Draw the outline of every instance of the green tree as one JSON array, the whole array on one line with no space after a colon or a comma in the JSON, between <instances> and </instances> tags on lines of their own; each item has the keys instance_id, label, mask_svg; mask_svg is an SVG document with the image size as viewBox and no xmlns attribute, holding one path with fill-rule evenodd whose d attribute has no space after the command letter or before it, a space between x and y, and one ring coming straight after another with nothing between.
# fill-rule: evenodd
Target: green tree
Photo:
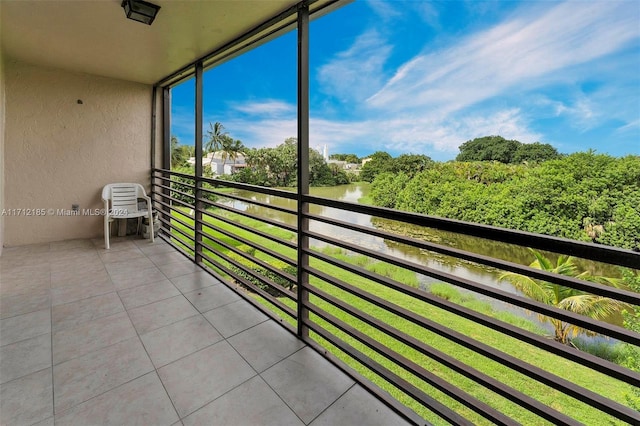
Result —
<instances>
[{"instance_id":1,"label":"green tree","mask_svg":"<svg viewBox=\"0 0 640 426\"><path fill-rule=\"evenodd\" d=\"M512 162L516 163L529 162L540 162L558 158L561 156L556 149L549 144L543 144L539 142L528 144L520 144L513 155Z\"/></svg>"},{"instance_id":2,"label":"green tree","mask_svg":"<svg viewBox=\"0 0 640 426\"><path fill-rule=\"evenodd\" d=\"M512 163L516 152L522 144L515 140L507 140L500 136L485 136L480 138L476 138L463 143L459 148L460 152L456 158L456 161L498 161L504 163Z\"/></svg>"},{"instance_id":3,"label":"green tree","mask_svg":"<svg viewBox=\"0 0 640 426\"><path fill-rule=\"evenodd\" d=\"M177 136L171 136L170 144L171 160L171 168L173 169L178 167L182 167L189 158L191 153L189 147L184 145L180 145Z\"/></svg>"},{"instance_id":4,"label":"green tree","mask_svg":"<svg viewBox=\"0 0 640 426\"><path fill-rule=\"evenodd\" d=\"M517 289L531 299L598 320L608 320L615 314L620 312L626 305L622 302L609 298L591 294L568 287L543 281L529 277L509 272L501 275L500 280L507 280ZM536 259L528 266L553 273L577 278L597 281L618 286L620 281L599 277L593 277L586 271L580 271L571 256L560 255L555 263L537 251L531 250ZM541 321L550 322L554 328L554 340L566 344L579 333L592 333L574 325L555 318L539 315Z\"/></svg>"},{"instance_id":5,"label":"green tree","mask_svg":"<svg viewBox=\"0 0 640 426\"><path fill-rule=\"evenodd\" d=\"M353 154L333 154L329 156L330 159L335 160L341 161L345 161L348 163L352 163L356 164L361 162L357 155Z\"/></svg>"},{"instance_id":6,"label":"green tree","mask_svg":"<svg viewBox=\"0 0 640 426\"><path fill-rule=\"evenodd\" d=\"M625 344L625 366L630 369L635 371L640 372L640 351L636 346L629 344ZM622 314L624 327L635 332L640 333L640 310L636 309L634 310L623 310ZM626 269L623 272L623 281L630 290L640 293L640 272ZM640 388L634 387L630 393L626 397L628 404L636 410L640 411Z\"/></svg>"},{"instance_id":7,"label":"green tree","mask_svg":"<svg viewBox=\"0 0 640 426\"><path fill-rule=\"evenodd\" d=\"M393 159L391 155L386 152L378 151L368 157L371 161L366 162L362 168L360 175L360 177L363 181L372 182L378 174L393 171Z\"/></svg>"},{"instance_id":8,"label":"green tree","mask_svg":"<svg viewBox=\"0 0 640 426\"><path fill-rule=\"evenodd\" d=\"M223 166L229 158L235 163L239 154L245 151L246 148L240 140L235 140L226 134L225 134L220 137L220 144L219 149L222 153Z\"/></svg>"},{"instance_id":9,"label":"green tree","mask_svg":"<svg viewBox=\"0 0 640 426\"><path fill-rule=\"evenodd\" d=\"M246 161L248 166L234 175L233 179L241 182L270 187L274 186L289 187L297 185L297 139L293 137L287 139L281 144L274 148L265 148L246 150ZM344 171L330 168L320 153L313 149L309 149L309 158L310 186L330 186L339 184L348 183L348 178Z\"/></svg>"},{"instance_id":10,"label":"green tree","mask_svg":"<svg viewBox=\"0 0 640 426\"><path fill-rule=\"evenodd\" d=\"M597 243L640 251L640 155L617 158L591 152L573 154L539 163L505 164L497 162L458 162L434 163L411 178L395 199L397 209L455 219ZM381 183L374 180L371 187L373 193ZM388 198L379 198L386 200L383 205L388 206Z\"/></svg>"},{"instance_id":11,"label":"green tree","mask_svg":"<svg viewBox=\"0 0 640 426\"><path fill-rule=\"evenodd\" d=\"M395 209L398 195L403 191L410 179L408 175L404 173L395 173L386 172L377 175L372 185L370 195L375 205Z\"/></svg>"},{"instance_id":12,"label":"green tree","mask_svg":"<svg viewBox=\"0 0 640 426\"><path fill-rule=\"evenodd\" d=\"M403 173L410 177L412 177L432 166L434 162L431 158L425 155L417 154L401 154L401 155L393 159L392 166L392 171L396 173Z\"/></svg>"},{"instance_id":13,"label":"green tree","mask_svg":"<svg viewBox=\"0 0 640 426\"><path fill-rule=\"evenodd\" d=\"M209 152L214 152L218 151L222 148L224 141L225 137L229 136L227 131L226 133L224 126L220 122L216 122L213 124L210 122L209 124L210 128L207 132L208 141L205 144L204 149ZM213 156L212 156L210 164L213 162Z\"/></svg>"}]
</instances>

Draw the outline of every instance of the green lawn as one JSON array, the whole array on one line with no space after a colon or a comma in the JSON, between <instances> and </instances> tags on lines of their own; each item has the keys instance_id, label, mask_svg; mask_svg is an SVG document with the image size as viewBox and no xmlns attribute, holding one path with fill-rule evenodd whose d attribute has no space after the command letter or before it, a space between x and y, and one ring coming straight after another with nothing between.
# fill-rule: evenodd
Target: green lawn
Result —
<instances>
[{"instance_id":1,"label":"green lawn","mask_svg":"<svg viewBox=\"0 0 640 426\"><path fill-rule=\"evenodd\" d=\"M486 344L623 404L631 386L475 323L336 267L312 258L311 266L359 288ZM366 302L312 276L309 283L328 293L416 338L441 351L539 401L584 423L595 425L623 423L595 409L489 359L424 329L372 304ZM523 424L548 424L544 420L396 340L312 295L311 302L391 349ZM491 424L466 407L438 391L418 378L312 314L311 319L365 354L475 423ZM418 403L313 333L312 337L366 377L374 382L429 421L435 424L447 424ZM434 292L457 303L537 333L545 333L537 325L527 320L505 312L495 312L490 305L460 294L451 286L436 285ZM361 256L351 256L338 248L323 248L324 252L334 257L360 266L408 285L417 286L416 274ZM295 260L295 251L260 236L207 217L208 222ZM207 254L218 261L216 250L226 255L230 252L218 242L223 242L246 251L248 247L241 242L208 228L211 238L203 241L216 251ZM262 223L216 211L239 222L283 239L294 241L296 235ZM281 312L266 300L252 293L256 299L294 325L296 321ZM254 257L274 264L283 264L263 252L255 251ZM189 217L176 213L177 217L187 223L193 223ZM281 297L282 302L295 309L295 302Z\"/></svg>"}]
</instances>

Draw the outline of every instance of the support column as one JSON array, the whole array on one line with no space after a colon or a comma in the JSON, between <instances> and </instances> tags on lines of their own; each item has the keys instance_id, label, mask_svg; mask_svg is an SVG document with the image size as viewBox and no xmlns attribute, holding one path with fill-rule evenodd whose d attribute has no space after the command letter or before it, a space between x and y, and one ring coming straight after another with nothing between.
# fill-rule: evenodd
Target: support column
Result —
<instances>
[{"instance_id":1,"label":"support column","mask_svg":"<svg viewBox=\"0 0 640 426\"><path fill-rule=\"evenodd\" d=\"M162 154L162 164L161 168L165 170L170 170L171 166L171 150L170 146L171 134L171 92L169 87L162 87L163 101L163 119ZM168 207L164 206L162 208L162 217L167 221L171 221L171 213ZM163 188L162 189L163 198L167 204L172 204L169 198L171 195L170 190ZM169 180L170 176L164 172L162 181L164 186L171 186ZM166 233L170 236L171 230L163 224Z\"/></svg>"},{"instance_id":2,"label":"support column","mask_svg":"<svg viewBox=\"0 0 640 426\"><path fill-rule=\"evenodd\" d=\"M306 269L309 264L309 256L303 251L309 249L309 239L307 235L309 228L309 219L303 216L309 213L309 207L305 199L309 192L309 57L308 53L309 47L308 29L309 25L309 11L308 4L305 0L299 7L297 24L298 36L298 91L297 95L298 113L298 132L297 136L298 144L297 204L298 216L297 224L298 232L297 239L298 243L297 270L297 335L304 340L308 337L308 329L306 325L310 313L306 307L309 297L306 287L309 281L309 275Z\"/></svg>"},{"instance_id":3,"label":"support column","mask_svg":"<svg viewBox=\"0 0 640 426\"><path fill-rule=\"evenodd\" d=\"M202 197L202 185L203 167L202 163L203 149L203 66L202 62L197 62L195 70L195 162L195 210L194 233L194 250L195 262L198 264L202 263L202 216L203 203L199 201Z\"/></svg>"}]
</instances>

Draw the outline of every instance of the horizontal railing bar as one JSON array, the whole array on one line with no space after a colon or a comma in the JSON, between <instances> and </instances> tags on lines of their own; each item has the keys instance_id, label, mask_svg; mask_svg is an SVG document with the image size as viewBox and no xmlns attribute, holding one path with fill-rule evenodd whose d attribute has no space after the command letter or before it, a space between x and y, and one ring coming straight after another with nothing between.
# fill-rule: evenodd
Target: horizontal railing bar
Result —
<instances>
[{"instance_id":1,"label":"horizontal railing bar","mask_svg":"<svg viewBox=\"0 0 640 426\"><path fill-rule=\"evenodd\" d=\"M499 228L476 224L421 215L374 207L372 209L379 212L387 210L393 214L389 217L384 214L377 214L357 210L362 207L366 209L372 207L304 195L300 199L304 202L340 209L345 209L344 205L349 206L346 210L414 224L487 239L545 250L553 252L573 255L582 258L600 261L627 267L626 263L606 261L598 250L604 250L604 252L629 253L636 256L635 260L640 261L640 256L630 251L605 247L558 238ZM417 273L426 275L514 305L571 323L636 345L640 345L640 336L635 336L629 331L613 325L604 325L581 316L572 317L573 313L549 307L544 304L519 296L510 294L464 278L460 278L452 274L444 273L413 262L406 262L399 259L380 254L368 249L350 245L326 236L310 232L304 232L303 235L359 253L363 254ZM640 295L613 287L604 286L570 277L566 277L539 270L511 262L492 258L487 256L419 240L414 238L401 236L386 231L382 231L359 225L354 225L338 220L312 214L306 214L307 219L319 221L332 225L410 245L410 246L481 264L543 280L589 292L593 294L609 297L631 304L640 305ZM474 320L481 324L530 344L535 344L552 353L582 364L636 386L640 385L640 375L618 366L611 367L607 361L602 364L590 355L583 355L579 351L575 351L578 355L570 354L569 348L559 348L557 342L549 342L545 345L537 345L544 338L490 318L475 318L483 315L461 307L452 308L455 304L446 305L445 301L434 301L429 298L418 297L418 299L439 307L467 319ZM403 340L404 333L363 312L312 286L312 290L316 290L340 303L338 305L312 291L312 293L329 303L353 315L352 309L373 320L373 324L355 315L366 323L382 331L421 352L423 351L410 343L413 336L407 336L408 340ZM294 318L296 315L293 310L252 282L245 279L230 271L216 262L211 260L209 256L204 256L204 258L219 266L223 270L249 288L264 297L266 301ZM598 395L593 394L602 398L604 406L598 407L603 411L630 422L636 422L640 421L636 413L626 407ZM205 199L198 199L206 205L219 208L233 213L297 233L296 227L291 226L226 206L220 205ZM203 222L203 225L209 227L213 230L263 252L270 256L291 265L292 260L270 249L265 248L256 243L251 243L234 235L233 232L223 230L214 225ZM174 225L178 223L190 229L194 227L163 212L161 223L179 234L172 236L182 243L181 235L189 240L185 247L193 244L192 237ZM228 262L268 286L275 289L294 301L296 297L284 293L285 289L274 282L267 282L262 274L254 272L237 261L227 258ZM193 196L177 189L152 182L152 194L161 198L177 204L183 204L193 210L193 206L169 196L164 192L153 192L153 187L165 189L174 193L189 197ZM203 194L214 194L223 198L237 200L261 207L268 208L273 208L273 206L263 202L255 201L232 194L226 194L207 188L203 188ZM266 193L260 187L250 188L243 184L239 185L226 185L227 181L203 178L198 178L194 176L182 175L194 181L208 182L217 187L222 186L234 187L254 191L258 193ZM383 284L409 295L415 296L408 290L395 288L403 285L392 280L370 273L363 268L355 267L352 272L359 269L365 272L362 276L376 282L387 280L388 282ZM335 285L336 279L321 271L310 267L304 267L303 270L317 277ZM590 252L592 256L577 255L573 252L558 251L557 246L563 247L558 240L567 242L573 246L577 244L578 248L572 247L579 252ZM513 358L521 364L519 366L509 365L507 366L532 378L530 367L526 362ZM259 259L249 258L249 255L224 242L222 246L252 262ZM208 216L235 226L239 226L230 219L223 219L205 210L198 209L198 211ZM284 277L279 269L272 267L264 267L268 263L263 261L264 265L256 264L268 271L288 280L291 281L291 277ZM455 342L455 337L450 337L457 332L451 330L447 331L442 330L434 332ZM154 198L154 202L166 207L172 211L184 214L171 205ZM154 179L159 179L188 187L192 186L187 183L173 181L169 178L154 176ZM304 252L325 261L324 256L307 248ZM528 406L524 403L523 407L538 415L542 408ZM496 383L488 385L480 382L490 390L492 386L507 385L488 377ZM482 348L479 350L471 348L477 353L488 357L497 361L494 355L482 353ZM154 171L177 176L181 174L160 169L154 169ZM415 222L398 217L398 214L412 216L416 218ZM286 191L282 191L288 195L283 198L297 199L297 194ZM292 214L298 213L285 208L277 208L276 210ZM357 351L352 348L355 352L346 352L359 362ZM565 393L585 402L583 395L575 396L570 391ZM516 397L511 394L502 396L518 403ZM540 247L534 244L557 245L555 248ZM420 342L428 350L437 351L416 339L413 343ZM536 243L530 245L527 236L533 236ZM185 255L186 251L178 247L175 242L170 243ZM386 332L391 330L401 333L400 337ZM621 407L629 412L620 414L616 409ZM432 226L430 221L441 222L441 226ZM542 416L548 420L559 423L558 419ZM511 357L490 347L486 347L504 356ZM249 232L257 233L250 227L244 225ZM452 363L464 364L451 357ZM210 237L206 232L202 231L197 234ZM611 408L610 402L620 406ZM344 262L334 259L336 265ZM218 252L211 250L212 254L219 256ZM162 233L169 232L163 226ZM507 241L510 237L519 241ZM474 374L485 374L474 370ZM575 385L580 390L584 391L585 389ZM386 308L385 304L376 306ZM456 370L452 364L447 366ZM187 255L191 260L194 255ZM209 250L210 246L202 245ZM599 257L594 258L596 251ZM270 239L278 237L264 237ZM595 368L589 364L596 364ZM349 286L346 282L341 284ZM324 202L316 202L320 199ZM323 274L325 278L318 276ZM334 339L340 339L336 335ZM469 378L467 374L461 373ZM394 284L389 286L389 282ZM382 302L389 303L381 299ZM429 321L421 317L424 321ZM390 358L399 365L394 359ZM473 341L477 344L483 344ZM545 373L550 373L540 370Z\"/></svg>"},{"instance_id":2,"label":"horizontal railing bar","mask_svg":"<svg viewBox=\"0 0 640 426\"><path fill-rule=\"evenodd\" d=\"M270 304L279 309L285 314L289 316L295 320L295 312L290 308L269 294L264 290L247 280L229 271L215 263L207 256L203 254L203 257L206 261L230 274L232 278L249 289L249 291L256 293L264 299ZM244 297L243 293L238 291L227 285L232 290L236 293ZM277 316L272 314L271 317L278 320L283 323L282 319ZM248 300L250 299L244 298Z\"/></svg>"},{"instance_id":3,"label":"horizontal railing bar","mask_svg":"<svg viewBox=\"0 0 640 426\"><path fill-rule=\"evenodd\" d=\"M637 269L640 264L640 254L629 250L561 238L491 226L395 210L388 208L367 206L360 204L329 199L308 195L302 195L302 201L343 210L385 218L398 221L471 236L554 252L606 263Z\"/></svg>"},{"instance_id":4,"label":"horizontal railing bar","mask_svg":"<svg viewBox=\"0 0 640 426\"><path fill-rule=\"evenodd\" d=\"M197 264L207 273L215 278L232 291L248 302L254 307L266 315L273 320L277 322L287 329L290 332L295 335L295 331L292 326L270 309L258 302L252 297L247 295L246 292L240 291L229 283L228 279L219 274L219 273L207 265L202 263ZM265 300L267 302L277 307L277 305L273 304L269 299L261 295ZM255 289L262 290L257 288ZM208 257L207 260L209 262Z\"/></svg>"},{"instance_id":5,"label":"horizontal railing bar","mask_svg":"<svg viewBox=\"0 0 640 426\"><path fill-rule=\"evenodd\" d=\"M195 181L196 177L195 175L192 175L179 172L162 169L154 168L153 171L155 173L160 173L171 176L177 176L193 180ZM158 175L154 175L155 178L159 178L165 180L170 179L165 176Z\"/></svg>"},{"instance_id":6,"label":"horizontal railing bar","mask_svg":"<svg viewBox=\"0 0 640 426\"><path fill-rule=\"evenodd\" d=\"M220 204L215 203L205 198L198 198L198 201L200 201L208 207L212 207L242 216L260 222L265 223L274 227L282 229L293 233L297 233L297 229L295 226L286 224L286 223L277 221L262 217L236 209L232 207L227 206ZM237 223L228 219L237 226L240 227ZM292 247L297 247L294 243Z\"/></svg>"},{"instance_id":7,"label":"horizontal railing bar","mask_svg":"<svg viewBox=\"0 0 640 426\"><path fill-rule=\"evenodd\" d=\"M188 228L192 228L193 224L190 224L172 214L172 215L169 216L171 221L180 223L182 225ZM183 215L179 210L171 210L172 213L180 214ZM184 231L180 230L184 235L189 237L192 238L193 236L188 234L184 234ZM160 220L164 221L169 220L164 218L160 218ZM191 217L190 215L184 214L184 216ZM175 228L178 229L180 228Z\"/></svg>"},{"instance_id":8,"label":"horizontal railing bar","mask_svg":"<svg viewBox=\"0 0 640 426\"><path fill-rule=\"evenodd\" d=\"M191 193L184 192L173 187L163 185L159 184L154 184L155 187L159 187L167 190L171 192L171 193L175 193L180 194L186 197L193 198L195 198L195 195L193 195L195 192L195 190L192 186L191 189L194 190L194 193L189 194ZM185 183L181 183L179 184L185 186L189 186L191 185L183 184ZM174 199L173 195L169 195L170 198ZM173 180L172 183L176 183ZM167 195L163 193L163 195L165 195L166 196Z\"/></svg>"},{"instance_id":9,"label":"horizontal railing bar","mask_svg":"<svg viewBox=\"0 0 640 426\"><path fill-rule=\"evenodd\" d=\"M292 318L296 319L296 312L292 309L254 284L242 277L238 275L217 261L208 256L204 251L201 256L217 268L222 270L239 282L250 288L255 292L259 294L275 306L276 306ZM214 253L205 243L201 245L209 250L209 252ZM216 255L224 258L224 256L218 253Z\"/></svg>"},{"instance_id":10,"label":"horizontal railing bar","mask_svg":"<svg viewBox=\"0 0 640 426\"><path fill-rule=\"evenodd\" d=\"M314 304L310 302L304 306L310 311L340 330L394 363L420 379L439 391L457 401L475 412L497 424L502 425L517 425L518 423L491 407L485 403L480 401L474 397L412 361L381 344ZM309 286L309 290L316 289L312 286Z\"/></svg>"},{"instance_id":11,"label":"horizontal railing bar","mask_svg":"<svg viewBox=\"0 0 640 426\"><path fill-rule=\"evenodd\" d=\"M203 222L203 227L208 227L216 230L217 232L241 242L249 246L281 261L291 266L296 266L295 260L289 258L273 250L266 248L259 244L240 237L232 232L223 229L214 225L209 222ZM209 215L206 210L200 212L212 218L217 219L219 218L214 215L210 214ZM271 238L269 239L272 241L278 242ZM234 225L236 223L231 223Z\"/></svg>"},{"instance_id":12,"label":"horizontal railing bar","mask_svg":"<svg viewBox=\"0 0 640 426\"><path fill-rule=\"evenodd\" d=\"M153 195L157 195L161 196L161 199L155 198L152 200L157 203L172 210L179 211L171 204L166 203L164 200L168 198L171 202L180 204L187 208L194 209L194 206L187 203L183 201L169 197L165 195L153 192L152 193Z\"/></svg>"},{"instance_id":13,"label":"horizontal railing bar","mask_svg":"<svg viewBox=\"0 0 640 426\"><path fill-rule=\"evenodd\" d=\"M280 285L254 271L249 267L244 265L212 248L204 243L200 244L206 248L217 256L223 259L257 279L263 282L281 293L288 298L295 301L296 297L293 293ZM219 241L215 242L248 260L259 265L277 275L291 282L296 282L295 277L291 276L256 258L252 257L246 253L226 243ZM209 235L203 231L199 231L198 234L211 239Z\"/></svg>"},{"instance_id":14,"label":"horizontal railing bar","mask_svg":"<svg viewBox=\"0 0 640 426\"><path fill-rule=\"evenodd\" d=\"M337 351L331 351L325 346L319 343L320 336L313 336L317 339L305 335L302 339L309 347L322 356L333 365L339 369L365 389L373 396L384 403L392 410L404 418L411 424L418 426L434 426L406 405L395 398L386 390L376 384L369 378L365 376L355 368L337 355ZM359 363L354 357L349 358L355 360Z\"/></svg>"},{"instance_id":15,"label":"horizontal railing bar","mask_svg":"<svg viewBox=\"0 0 640 426\"><path fill-rule=\"evenodd\" d=\"M213 219L219 220L223 222L252 233L279 244L292 249L297 249L297 244L293 242L279 238L262 231L256 229L247 225L245 225L237 221L232 220L223 216L214 214L208 210L204 209L205 210L197 210L204 214ZM285 262L287 258L283 255L279 254L280 257L274 256ZM294 263L295 266L295 260Z\"/></svg>"},{"instance_id":16,"label":"horizontal railing bar","mask_svg":"<svg viewBox=\"0 0 640 426\"><path fill-rule=\"evenodd\" d=\"M208 183L216 187L228 187L264 194L271 195L288 199L296 200L298 195L294 192L271 188L248 184L237 182L205 177L201 177L197 180ZM196 176L163 169L158 169L156 168L152 170L157 173L161 173L169 175L173 175L193 180L196 181ZM168 180L168 177L155 175L154 177L166 180Z\"/></svg>"},{"instance_id":17,"label":"horizontal railing bar","mask_svg":"<svg viewBox=\"0 0 640 426\"><path fill-rule=\"evenodd\" d=\"M216 243L235 253L251 262L256 264L284 279L295 284L296 278L291 275L276 268L263 261L248 254L236 248L231 245L218 240ZM294 294L285 288L268 278L264 278L266 284L287 296L290 300L295 300L296 298ZM264 280L257 272L253 271L249 267L234 260L230 262L235 266L239 267L259 280ZM203 231L197 231L198 234L211 240L211 235L206 233L203 229ZM217 251L213 251L218 256L224 256Z\"/></svg>"},{"instance_id":18,"label":"horizontal railing bar","mask_svg":"<svg viewBox=\"0 0 640 426\"><path fill-rule=\"evenodd\" d=\"M220 204L214 203L208 200L204 199L198 199L208 205L214 207L237 214L242 216L247 217L260 222L269 224L273 226L281 228L294 233L297 233L297 228L294 226L286 224L285 223L258 216L253 214L247 213L241 210Z\"/></svg>"},{"instance_id":19,"label":"horizontal railing bar","mask_svg":"<svg viewBox=\"0 0 640 426\"><path fill-rule=\"evenodd\" d=\"M308 321L304 324L310 329L339 349L398 389L410 396L422 405L443 419L454 425L461 425L472 426L473 423L455 412L433 398L420 389L374 360L367 356L322 327L311 321Z\"/></svg>"},{"instance_id":20,"label":"horizontal railing bar","mask_svg":"<svg viewBox=\"0 0 640 426\"><path fill-rule=\"evenodd\" d=\"M568 322L586 329L603 334L634 345L640 345L640 334L631 331L618 326L608 324L565 310L561 309L498 289L494 289L488 286L444 272L440 271L411 262L402 260L376 251L351 245L340 240L322 235L308 230L304 235L368 256L417 273L423 274L466 289L545 315Z\"/></svg>"},{"instance_id":21,"label":"horizontal railing bar","mask_svg":"<svg viewBox=\"0 0 640 426\"><path fill-rule=\"evenodd\" d=\"M553 409L537 400L483 373L405 333L329 294L314 286L309 286L308 291L330 304L336 307L393 338L481 385L501 396L550 421L557 425L580 425L577 421Z\"/></svg>"},{"instance_id":22,"label":"horizontal railing bar","mask_svg":"<svg viewBox=\"0 0 640 426\"><path fill-rule=\"evenodd\" d=\"M297 214L297 211L293 210L283 207L259 201L251 200L247 198L238 196L231 194L227 194L218 192L205 188L200 188L205 192L215 195L222 198L226 198L234 200L243 202L249 204L259 206L264 208L281 212L288 214L295 215Z\"/></svg>"},{"instance_id":23,"label":"horizontal railing bar","mask_svg":"<svg viewBox=\"0 0 640 426\"><path fill-rule=\"evenodd\" d=\"M297 194L294 192L260 186L238 182L203 177L201 180L215 186L221 186L244 190L251 192L255 192L293 200L297 200Z\"/></svg>"},{"instance_id":24,"label":"horizontal railing bar","mask_svg":"<svg viewBox=\"0 0 640 426\"><path fill-rule=\"evenodd\" d=\"M188 234L181 229L177 227L168 220L162 217L158 217L159 221L172 229L172 231L176 231L183 236L191 241L192 245L193 243L193 236ZM174 218L170 219L173 220L177 220Z\"/></svg>"},{"instance_id":25,"label":"horizontal railing bar","mask_svg":"<svg viewBox=\"0 0 640 426\"><path fill-rule=\"evenodd\" d=\"M190 215L179 210L175 208L174 208L169 207L171 215L164 215L167 216L172 220L188 228L192 228L194 224L185 222L182 218L178 217L178 215L181 216L185 216L193 220L195 219Z\"/></svg>"},{"instance_id":26,"label":"horizontal railing bar","mask_svg":"<svg viewBox=\"0 0 640 426\"><path fill-rule=\"evenodd\" d=\"M306 252L311 256L355 274L363 276L377 283L429 304L447 311L532 345L620 380L635 386L640 386L640 375L625 368L587 353L569 347L509 324L435 296L423 291L394 281L389 278L374 274L362 268L314 251L310 250ZM502 352L494 353L493 348L468 338L464 335L449 329L441 325L422 318L417 323L410 311L406 316L401 308L392 312L446 338L502 363L517 361L517 358L505 359ZM527 365L523 368L527 371L531 371L531 367ZM349 286L341 289L348 291L353 286ZM331 283L337 286L336 281ZM364 294L358 297L365 298Z\"/></svg>"},{"instance_id":27,"label":"horizontal railing bar","mask_svg":"<svg viewBox=\"0 0 640 426\"><path fill-rule=\"evenodd\" d=\"M367 227L313 214L307 214L308 218L332 225L405 244L418 248L423 249L501 269L588 292L593 294L617 299L623 302L640 305L640 294L630 291L583 280L546 271L474 253L437 244Z\"/></svg>"},{"instance_id":28,"label":"horizontal railing bar","mask_svg":"<svg viewBox=\"0 0 640 426\"><path fill-rule=\"evenodd\" d=\"M176 235L172 235L171 237L173 241L173 246L176 247L180 247L181 249L181 253L188 255L189 260L194 261L195 261L194 255L190 252L194 252L194 248L193 247L188 245L185 241L178 236Z\"/></svg>"},{"instance_id":29,"label":"horizontal railing bar","mask_svg":"<svg viewBox=\"0 0 640 426\"><path fill-rule=\"evenodd\" d=\"M172 240L173 236L169 235L165 235L159 234L160 238L161 238L169 244L177 251L184 256L189 260L194 261L194 256L186 251L186 250L179 245L175 244Z\"/></svg>"},{"instance_id":30,"label":"horizontal railing bar","mask_svg":"<svg viewBox=\"0 0 640 426\"><path fill-rule=\"evenodd\" d=\"M413 312L398 306L347 283L332 277L325 273L310 267L307 272L347 292L416 324L464 346L480 354L488 357L514 370L549 386L625 421L634 420L640 413L636 412L625 406L535 366L468 337L447 327L425 318Z\"/></svg>"}]
</instances>

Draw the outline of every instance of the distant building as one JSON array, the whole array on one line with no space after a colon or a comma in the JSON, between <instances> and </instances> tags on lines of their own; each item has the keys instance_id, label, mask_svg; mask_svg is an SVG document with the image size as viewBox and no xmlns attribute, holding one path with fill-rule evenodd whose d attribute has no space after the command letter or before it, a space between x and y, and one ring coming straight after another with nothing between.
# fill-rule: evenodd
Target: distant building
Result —
<instances>
[{"instance_id":1,"label":"distant building","mask_svg":"<svg viewBox=\"0 0 640 426\"><path fill-rule=\"evenodd\" d=\"M346 161L343 161L330 159L325 161L328 164L334 164L343 169L346 169L347 163Z\"/></svg>"},{"instance_id":2,"label":"distant building","mask_svg":"<svg viewBox=\"0 0 640 426\"><path fill-rule=\"evenodd\" d=\"M354 170L358 169L361 165L354 163L349 163L345 161L330 159L331 160L326 160L327 164L334 164L340 168L344 170Z\"/></svg>"},{"instance_id":3,"label":"distant building","mask_svg":"<svg viewBox=\"0 0 640 426\"><path fill-rule=\"evenodd\" d=\"M209 166L211 167L211 171L213 175L230 175L242 168L246 167L246 160L244 154L238 153L235 159L227 158L223 160L223 151L217 151L215 152L206 154L202 159L203 168ZM186 161L191 165L195 165L195 157L191 157Z\"/></svg>"}]
</instances>

